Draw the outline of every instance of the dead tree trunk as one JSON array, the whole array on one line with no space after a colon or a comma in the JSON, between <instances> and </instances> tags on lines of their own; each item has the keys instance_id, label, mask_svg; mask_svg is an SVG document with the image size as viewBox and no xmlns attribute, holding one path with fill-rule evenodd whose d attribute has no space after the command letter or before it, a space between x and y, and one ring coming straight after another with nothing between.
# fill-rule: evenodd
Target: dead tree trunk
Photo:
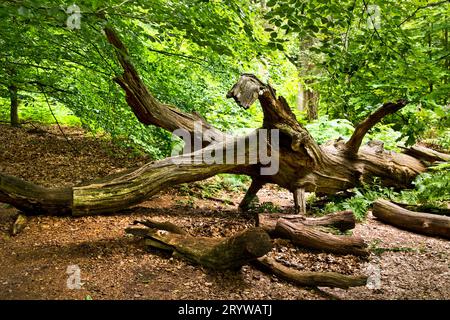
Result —
<instances>
[{"instance_id":1,"label":"dead tree trunk","mask_svg":"<svg viewBox=\"0 0 450 320\"><path fill-rule=\"evenodd\" d=\"M20 125L18 113L18 108L19 104L18 97L17 88L15 85L11 85L7 88L9 89L10 97L10 122L12 126L16 127L20 127Z\"/></svg>"},{"instance_id":2,"label":"dead tree trunk","mask_svg":"<svg viewBox=\"0 0 450 320\"><path fill-rule=\"evenodd\" d=\"M248 229L228 238L217 238L193 237L186 234L175 233L156 228L144 229L129 228L126 231L131 234L144 237L146 245L155 248L172 251L177 255L191 262L202 265L209 268L218 270L229 269L238 269L242 266L264 255L270 251L272 247L272 243L267 233L259 228ZM160 224L156 227L167 227ZM171 231L176 231L171 227Z\"/></svg>"},{"instance_id":3,"label":"dead tree trunk","mask_svg":"<svg viewBox=\"0 0 450 320\"><path fill-rule=\"evenodd\" d=\"M450 217L442 216L433 214L410 211L385 200L381 199L375 202L373 208L373 215L377 218L382 221L400 228L416 232L427 235L435 236L439 236L450 239Z\"/></svg>"},{"instance_id":4,"label":"dead tree trunk","mask_svg":"<svg viewBox=\"0 0 450 320\"><path fill-rule=\"evenodd\" d=\"M322 286L346 288L365 285L367 281L367 276L350 276L332 272L303 272L285 267L264 255L270 251L272 244L266 232L259 228L248 229L228 238L210 238L189 236L184 230L177 226L168 222L162 222L147 221L141 222L135 221L135 224L142 224L150 228L128 228L125 232L145 239L145 245L149 247L172 252L177 256L186 260L215 270L238 269L245 264L251 263L263 271L268 272L297 285L304 286Z\"/></svg>"},{"instance_id":5,"label":"dead tree trunk","mask_svg":"<svg viewBox=\"0 0 450 320\"><path fill-rule=\"evenodd\" d=\"M439 152L434 150L419 146L415 146L408 148L403 148L405 149L404 153L424 161L430 162L432 163L438 161L450 161L450 155Z\"/></svg>"},{"instance_id":6,"label":"dead tree trunk","mask_svg":"<svg viewBox=\"0 0 450 320\"><path fill-rule=\"evenodd\" d=\"M62 189L46 189L0 173L0 201L11 204L29 214L67 214L80 215L116 212L145 200L163 189L177 184L202 180L220 173L248 174L260 184L274 183L293 192L297 190L331 194L357 186L364 182L369 183L378 176L383 184L400 188L409 186L416 175L426 170L426 166L419 160L408 155L385 151L380 147L360 146L364 136L383 116L395 112L405 105L404 101L385 104L358 126L349 142L337 141L319 146L304 127L296 119L285 99L276 95L275 90L252 75L243 74L227 95L246 108L259 99L264 113L263 129L277 129L280 135L280 144L278 149L272 147L268 141L258 141L258 145L248 143L260 132L237 138L230 138L214 128L198 115L191 115L156 100L144 85L132 63L125 47L112 28L105 28L107 39L116 50L118 59L123 69L123 74L115 79L125 91L127 102L141 122L159 126L167 130L183 129L195 140L201 139L204 148L193 153L149 163L136 170L96 181L88 185ZM278 158L279 169L274 175L261 175L261 168L265 167L258 157L250 159L263 145ZM224 156L231 150L241 150L245 156L245 162L229 161ZM222 161L208 162L203 160L213 153L223 154ZM196 122L202 128L202 132L196 130Z\"/></svg>"}]
</instances>

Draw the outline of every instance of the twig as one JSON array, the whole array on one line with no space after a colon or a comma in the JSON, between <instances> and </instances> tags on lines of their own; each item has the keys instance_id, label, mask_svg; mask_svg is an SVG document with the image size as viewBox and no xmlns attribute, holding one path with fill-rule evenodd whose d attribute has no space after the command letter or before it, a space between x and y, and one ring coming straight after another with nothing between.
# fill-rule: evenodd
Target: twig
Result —
<instances>
[{"instance_id":1,"label":"twig","mask_svg":"<svg viewBox=\"0 0 450 320\"><path fill-rule=\"evenodd\" d=\"M41 91L44 96L45 99L49 109L60 131L64 137L67 142L75 152L79 154L80 153L78 149L72 144L64 132L59 123L52 109L47 96L43 89L41 87Z\"/></svg>"},{"instance_id":2,"label":"twig","mask_svg":"<svg viewBox=\"0 0 450 320\"><path fill-rule=\"evenodd\" d=\"M445 0L441 1L432 3L422 6L417 7L415 11L402 22L397 26L400 27L405 23L415 16L417 13L419 11L423 9L429 8L441 5L445 3L450 3L450 0Z\"/></svg>"}]
</instances>

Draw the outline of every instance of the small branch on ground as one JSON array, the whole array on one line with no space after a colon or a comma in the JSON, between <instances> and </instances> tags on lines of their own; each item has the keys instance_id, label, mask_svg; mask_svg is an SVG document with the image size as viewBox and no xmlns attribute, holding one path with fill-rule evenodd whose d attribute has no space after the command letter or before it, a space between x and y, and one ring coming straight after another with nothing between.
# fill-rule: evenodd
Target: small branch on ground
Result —
<instances>
[{"instance_id":1,"label":"small branch on ground","mask_svg":"<svg viewBox=\"0 0 450 320\"><path fill-rule=\"evenodd\" d=\"M268 271L283 279L300 286L317 287L321 286L324 287L336 287L346 289L350 287L365 286L367 282L367 276L359 275L361 276L353 276L345 275L333 272L313 272L301 271L286 267L271 258L265 256L258 259L252 263L254 265L258 268L264 271Z\"/></svg>"}]
</instances>

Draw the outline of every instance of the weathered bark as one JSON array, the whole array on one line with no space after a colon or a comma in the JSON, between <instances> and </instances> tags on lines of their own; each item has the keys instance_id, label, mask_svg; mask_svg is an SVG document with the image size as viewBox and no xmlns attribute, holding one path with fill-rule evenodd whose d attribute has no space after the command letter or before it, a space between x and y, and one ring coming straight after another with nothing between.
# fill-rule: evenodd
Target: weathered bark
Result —
<instances>
[{"instance_id":1,"label":"weathered bark","mask_svg":"<svg viewBox=\"0 0 450 320\"><path fill-rule=\"evenodd\" d=\"M150 228L127 228L125 232L145 239L145 244L150 247L173 252L177 256L185 259L193 263L199 264L209 268L218 270L225 269L239 269L243 264L251 263L263 271L272 273L299 286L321 286L346 288L365 285L367 281L367 276L349 276L331 272L303 272L288 268L263 255L270 251L272 245L268 236L261 228L248 229L228 238L216 238L194 237L187 235L183 229L169 222L147 221L135 221L134 224L142 224Z\"/></svg>"},{"instance_id":2,"label":"weathered bark","mask_svg":"<svg viewBox=\"0 0 450 320\"><path fill-rule=\"evenodd\" d=\"M350 287L363 286L367 284L367 276L353 276L345 275L333 272L314 272L300 271L286 267L270 258L265 256L256 260L252 264L264 271L268 271L276 275L281 278L300 286L319 287L319 286L328 287L336 287L346 289Z\"/></svg>"},{"instance_id":3,"label":"weathered bark","mask_svg":"<svg viewBox=\"0 0 450 320\"><path fill-rule=\"evenodd\" d=\"M376 201L375 201L372 212L375 217L384 222L400 228L431 236L439 236L450 239L450 217L443 216L426 213L410 211L394 204L386 200L381 199Z\"/></svg>"},{"instance_id":4,"label":"weathered bark","mask_svg":"<svg viewBox=\"0 0 450 320\"><path fill-rule=\"evenodd\" d=\"M345 145L344 149L347 154L351 155L355 155L358 151L362 143L363 139L367 132L383 118L387 115L394 113L402 108L407 104L407 100L400 100L396 103L387 103L385 104L368 117L355 128L355 131L349 140Z\"/></svg>"},{"instance_id":5,"label":"weathered bark","mask_svg":"<svg viewBox=\"0 0 450 320\"><path fill-rule=\"evenodd\" d=\"M0 173L0 202L8 203L20 210L29 215L45 214L52 215L61 215L70 214L72 211L72 189L70 188L50 189L41 187L12 176L5 175Z\"/></svg>"},{"instance_id":6,"label":"weathered bark","mask_svg":"<svg viewBox=\"0 0 450 320\"><path fill-rule=\"evenodd\" d=\"M294 224L298 224L298 223L309 226L324 227L333 227L338 229L342 232L355 228L355 218L353 212L349 210L331 213L326 215L318 218L307 218L302 216L296 215L274 214L259 214L259 226L263 229L270 234L274 234L276 226L279 219L284 219Z\"/></svg>"},{"instance_id":7,"label":"weathered bark","mask_svg":"<svg viewBox=\"0 0 450 320\"><path fill-rule=\"evenodd\" d=\"M420 146L413 146L409 148L404 148L404 153L414 157L421 160L433 163L433 162L440 161L450 161L450 155L446 154L427 148Z\"/></svg>"},{"instance_id":8,"label":"weathered bark","mask_svg":"<svg viewBox=\"0 0 450 320\"><path fill-rule=\"evenodd\" d=\"M365 256L369 254L367 250L367 245L361 238L352 236L340 236L334 235L320 231L313 227L300 223L295 224L285 219L281 218L277 222L275 230L272 235L291 240L293 244L303 247L313 249L340 254L351 254Z\"/></svg>"},{"instance_id":9,"label":"weathered bark","mask_svg":"<svg viewBox=\"0 0 450 320\"><path fill-rule=\"evenodd\" d=\"M239 209L243 211L247 211L249 209L252 202L253 201L257 199L257 192L264 186L264 182L263 182L259 179L256 178L252 180L251 184L244 197L239 205Z\"/></svg>"},{"instance_id":10,"label":"weathered bark","mask_svg":"<svg viewBox=\"0 0 450 320\"><path fill-rule=\"evenodd\" d=\"M189 261L209 268L218 270L229 269L237 269L246 264L264 255L270 251L272 247L272 243L267 233L260 228L255 228L249 229L227 238L216 238L194 237L184 234L175 233L164 230L152 229L142 229L130 228L126 230L128 233L140 236L144 236L146 245L160 249L169 250L174 252L179 256Z\"/></svg>"},{"instance_id":11,"label":"weathered bark","mask_svg":"<svg viewBox=\"0 0 450 320\"><path fill-rule=\"evenodd\" d=\"M259 146L248 144L249 136L237 138L213 144L197 152L150 163L134 171L96 181L89 185L77 186L71 188L51 190L36 186L16 178L0 175L0 201L12 204L26 213L64 214L83 215L115 212L139 203L167 187L182 183L202 180L220 173L230 173L247 174L257 178L264 183L275 183L293 192L300 188L309 191L330 194L356 186L363 182L370 182L374 176L378 176L385 185L392 185L397 187L408 186L414 177L425 170L425 166L418 160L407 155L384 151L368 146L363 146L356 155L350 158L342 151L343 145L340 141L319 147L309 134L296 120L284 98L275 96L274 90L269 86L263 84L253 76L244 75L228 94L238 100L243 87L248 88L247 81L252 84L253 90L258 90L258 96L264 111L264 129L280 129L279 171L273 176L261 176L259 172L261 166L257 158L255 164L219 163L209 164L203 161L204 155L216 150L223 150L224 156L231 148L235 153L239 146L245 145L245 157L249 160L249 154L255 154ZM246 95L252 97L247 103L254 101L254 95ZM246 140L244 145L238 141ZM170 114L164 115L170 119ZM197 158L201 161L192 161Z\"/></svg>"},{"instance_id":12,"label":"weathered bark","mask_svg":"<svg viewBox=\"0 0 450 320\"><path fill-rule=\"evenodd\" d=\"M299 124L287 103L283 97L276 97L275 92L271 87L262 83L252 75L244 74L226 96L233 98L239 105L247 106L254 102L257 96L261 104L264 114L263 129L280 129L280 171L274 176L260 177L267 182L275 183L292 191L303 188L308 192L316 192L330 194L356 186L364 182L370 183L374 176L380 177L383 183L389 186L407 187L415 176L425 170L425 166L418 160L409 156L392 152L387 152L377 147L367 146L359 147L365 133L384 115L394 112L404 105L403 101L396 104L386 104L362 123L358 132L354 134L352 141L347 144L340 141L322 146L318 146L306 129Z\"/></svg>"},{"instance_id":13,"label":"weathered bark","mask_svg":"<svg viewBox=\"0 0 450 320\"><path fill-rule=\"evenodd\" d=\"M104 31L109 42L116 50L117 57L123 69L124 73L114 79L123 89L126 94L126 100L129 105L140 122L147 125L151 124L167 130L171 132L181 129L185 130L191 134L193 141L200 141L200 145L205 146L213 142L221 141L226 135L206 122L199 114L190 114L182 111L173 106L161 103L151 94L139 75L129 58L128 51L124 44L114 30L110 27L105 27Z\"/></svg>"},{"instance_id":14,"label":"weathered bark","mask_svg":"<svg viewBox=\"0 0 450 320\"><path fill-rule=\"evenodd\" d=\"M415 212L427 212L431 214L450 216L450 208L437 207L437 206L427 204L421 205L412 204L404 203L393 201L391 200L392 203L397 205L405 209Z\"/></svg>"},{"instance_id":15,"label":"weathered bark","mask_svg":"<svg viewBox=\"0 0 450 320\"><path fill-rule=\"evenodd\" d=\"M10 95L10 122L12 126L16 127L20 127L20 125L18 113L18 105L19 107L18 96L17 87L14 85L12 85L8 87Z\"/></svg>"},{"instance_id":16,"label":"weathered bark","mask_svg":"<svg viewBox=\"0 0 450 320\"><path fill-rule=\"evenodd\" d=\"M303 188L298 188L298 189L294 191L294 209L296 214L306 215L306 197L305 192Z\"/></svg>"},{"instance_id":17,"label":"weathered bark","mask_svg":"<svg viewBox=\"0 0 450 320\"><path fill-rule=\"evenodd\" d=\"M244 74L226 96L234 98L241 106L247 107L258 99L264 112L263 129L278 129L280 134L280 143L279 150L271 150L270 144L267 149L279 157L279 171L273 175L261 175L260 170L263 166L259 160L240 163L223 161L222 163L207 163L202 156L217 150L228 151L231 147L235 153L241 145L237 141L246 141L244 154L248 160L250 154L256 153L262 144L270 143L259 141L260 146L249 146L248 141L250 136L232 139L223 135L197 116L184 113L173 107L161 103L154 98L145 86L129 59L126 48L112 29L104 28L108 40L116 49L118 59L124 71L116 80L126 92L127 101L141 122L156 125L168 130L183 129L192 134L192 139L202 141L202 145L211 145L194 153L181 156L183 160L190 160L179 164L173 162L180 157L171 158L147 164L136 170L93 182L89 185L54 190L42 188L15 178L0 174L0 201L12 204L26 213L63 214L84 215L88 214L111 213L135 205L166 188L177 184L202 180L220 173L248 174L261 183L274 183L293 192L300 189L309 192L331 194L373 181L373 177L378 177L385 186L408 187L413 179L427 168L422 162L411 156L384 151L382 147L370 145L359 148L364 135L383 115L394 112L403 106L404 102L386 104L367 119L359 126L348 143L337 141L321 146L317 144L308 132L296 119L285 99L277 96L273 88L263 83L253 75ZM195 129L197 120L201 122L200 126L206 135L199 136ZM200 155L200 161L191 161L196 155Z\"/></svg>"}]
</instances>

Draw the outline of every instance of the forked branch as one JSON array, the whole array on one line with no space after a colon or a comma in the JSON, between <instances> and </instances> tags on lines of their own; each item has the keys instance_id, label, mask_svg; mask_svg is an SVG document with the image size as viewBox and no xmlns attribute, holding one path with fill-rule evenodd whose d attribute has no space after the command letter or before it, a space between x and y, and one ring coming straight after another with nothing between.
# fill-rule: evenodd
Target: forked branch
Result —
<instances>
[{"instance_id":1,"label":"forked branch","mask_svg":"<svg viewBox=\"0 0 450 320\"><path fill-rule=\"evenodd\" d=\"M400 100L395 103L390 102L386 103L373 113L366 118L365 120L358 124L353 134L350 138L345 145L345 152L349 155L356 155L361 145L364 138L368 131L376 125L381 119L390 114L392 114L404 107L408 102L405 100Z\"/></svg>"}]
</instances>

